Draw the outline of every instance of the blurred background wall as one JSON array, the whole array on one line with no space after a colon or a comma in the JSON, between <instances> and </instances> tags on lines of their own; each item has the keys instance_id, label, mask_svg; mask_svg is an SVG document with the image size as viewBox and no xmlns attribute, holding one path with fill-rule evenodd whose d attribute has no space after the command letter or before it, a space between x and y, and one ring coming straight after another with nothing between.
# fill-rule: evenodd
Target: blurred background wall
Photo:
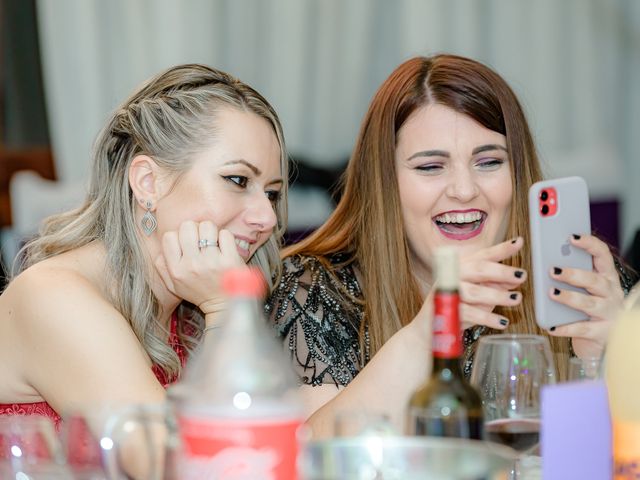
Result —
<instances>
[{"instance_id":1,"label":"blurred background wall","mask_svg":"<svg viewBox=\"0 0 640 480\"><path fill-rule=\"evenodd\" d=\"M35 142L50 141L58 183L53 186L28 173L11 176L13 224L5 231L4 240L30 230L39 216L80 199L89 164L91 144L108 113L147 77L176 63L201 62L221 68L249 83L266 96L281 115L291 156L302 160L301 177L328 178L341 169L349 154L363 115L374 91L395 66L411 56L447 52L465 55L489 64L508 80L525 106L548 176L581 175L586 178L605 235L615 246L629 246L640 221L640 4L637 0L86 0L5 0L3 24L15 33L2 36L7 52L19 59L27 37L38 42L26 51L36 52L41 64L46 119L39 118L35 107L5 108L4 139L20 138L37 123L47 134ZM297 231L320 224L332 209L331 201L321 188L295 188L292 193L290 226ZM14 11L16 3L33 5L34 30L26 32L18 22L28 22ZM37 94L37 81L28 80L18 92L27 99Z\"/></svg>"}]
</instances>

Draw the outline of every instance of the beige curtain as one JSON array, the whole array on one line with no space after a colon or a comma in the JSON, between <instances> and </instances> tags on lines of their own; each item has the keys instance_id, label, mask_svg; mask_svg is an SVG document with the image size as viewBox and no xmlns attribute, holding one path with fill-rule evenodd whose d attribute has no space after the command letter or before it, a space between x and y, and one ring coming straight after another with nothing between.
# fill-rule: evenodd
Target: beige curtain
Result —
<instances>
[{"instance_id":1,"label":"beige curtain","mask_svg":"<svg viewBox=\"0 0 640 480\"><path fill-rule=\"evenodd\" d=\"M82 181L86 173L91 142L109 111L143 79L167 66L182 62L205 62L233 73L257 88L273 103L283 120L290 151L327 165L347 157L372 92L396 65L412 55L445 51L471 56L493 66L508 79L522 99L550 174L584 174L596 198L619 194L624 201L624 239L640 224L640 88L640 2L631 0L180 0L37 0L49 120L60 176L65 181Z\"/></svg>"}]
</instances>

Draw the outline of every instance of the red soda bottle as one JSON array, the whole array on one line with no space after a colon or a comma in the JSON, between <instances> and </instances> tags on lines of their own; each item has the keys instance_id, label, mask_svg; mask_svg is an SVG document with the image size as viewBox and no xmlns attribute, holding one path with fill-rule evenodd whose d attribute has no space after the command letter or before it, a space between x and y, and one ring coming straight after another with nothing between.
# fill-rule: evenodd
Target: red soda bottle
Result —
<instances>
[{"instance_id":1,"label":"red soda bottle","mask_svg":"<svg viewBox=\"0 0 640 480\"><path fill-rule=\"evenodd\" d=\"M170 394L174 404L181 445L174 464L179 478L187 480L204 479L237 480L295 480L299 432L303 417L297 395L297 383L290 364L274 334L267 326L262 310L265 282L258 269L243 268L226 271L222 280L223 289L228 299L228 308L220 327L205 332L203 342L186 368L184 380Z\"/></svg>"}]
</instances>

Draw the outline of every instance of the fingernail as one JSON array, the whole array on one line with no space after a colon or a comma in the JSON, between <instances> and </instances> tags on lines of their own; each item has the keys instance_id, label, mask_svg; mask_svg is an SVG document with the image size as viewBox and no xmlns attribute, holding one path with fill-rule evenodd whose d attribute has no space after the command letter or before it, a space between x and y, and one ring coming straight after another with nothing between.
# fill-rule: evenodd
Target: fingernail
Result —
<instances>
[{"instance_id":1,"label":"fingernail","mask_svg":"<svg viewBox=\"0 0 640 480\"><path fill-rule=\"evenodd\" d=\"M515 270L514 274L516 278L522 278L523 274L524 276L524 271L520 270L516 271Z\"/></svg>"},{"instance_id":2,"label":"fingernail","mask_svg":"<svg viewBox=\"0 0 640 480\"><path fill-rule=\"evenodd\" d=\"M581 239L581 235L575 234L573 234L573 238L576 240L580 240Z\"/></svg>"},{"instance_id":3,"label":"fingernail","mask_svg":"<svg viewBox=\"0 0 640 480\"><path fill-rule=\"evenodd\" d=\"M559 267L554 267L553 271L555 275L560 275L562 273L562 269Z\"/></svg>"},{"instance_id":4,"label":"fingernail","mask_svg":"<svg viewBox=\"0 0 640 480\"><path fill-rule=\"evenodd\" d=\"M509 322L507 321L509 320L502 318L504 319L500 319L499 323L503 326L507 326Z\"/></svg>"},{"instance_id":5,"label":"fingernail","mask_svg":"<svg viewBox=\"0 0 640 480\"><path fill-rule=\"evenodd\" d=\"M557 295L556 296L560 294L560 290L556 288L554 288L553 295Z\"/></svg>"},{"instance_id":6,"label":"fingernail","mask_svg":"<svg viewBox=\"0 0 640 480\"><path fill-rule=\"evenodd\" d=\"M554 331L556 330L556 327L554 326L549 329L549 330L553 332Z\"/></svg>"},{"instance_id":7,"label":"fingernail","mask_svg":"<svg viewBox=\"0 0 640 480\"><path fill-rule=\"evenodd\" d=\"M512 293L511 295L510 293L510 298L513 300L517 300L518 296L518 294L516 293Z\"/></svg>"}]
</instances>

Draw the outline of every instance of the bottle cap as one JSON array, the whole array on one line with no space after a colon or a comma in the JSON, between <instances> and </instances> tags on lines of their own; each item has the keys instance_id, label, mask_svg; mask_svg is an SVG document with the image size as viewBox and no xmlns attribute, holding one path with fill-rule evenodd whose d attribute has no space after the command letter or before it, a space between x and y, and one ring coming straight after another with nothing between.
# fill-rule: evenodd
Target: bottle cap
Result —
<instances>
[{"instance_id":1,"label":"bottle cap","mask_svg":"<svg viewBox=\"0 0 640 480\"><path fill-rule=\"evenodd\" d=\"M255 267L232 268L224 272L222 278L222 289L227 295L232 296L263 297L266 292L266 284L261 271Z\"/></svg>"},{"instance_id":2,"label":"bottle cap","mask_svg":"<svg viewBox=\"0 0 640 480\"><path fill-rule=\"evenodd\" d=\"M436 280L438 289L447 290L457 290L459 286L459 264L458 253L456 249L452 247L440 247L435 252L435 266Z\"/></svg>"}]
</instances>

